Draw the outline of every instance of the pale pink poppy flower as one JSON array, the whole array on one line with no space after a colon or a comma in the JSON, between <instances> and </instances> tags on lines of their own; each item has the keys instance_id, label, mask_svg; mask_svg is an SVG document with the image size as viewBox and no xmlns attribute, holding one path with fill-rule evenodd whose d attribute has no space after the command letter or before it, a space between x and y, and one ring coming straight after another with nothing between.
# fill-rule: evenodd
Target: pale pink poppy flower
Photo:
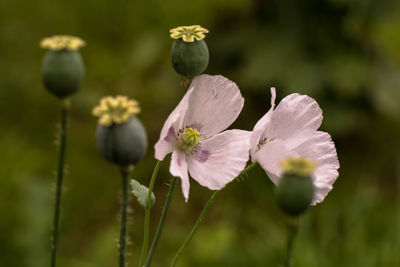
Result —
<instances>
[{"instance_id":1,"label":"pale pink poppy flower","mask_svg":"<svg viewBox=\"0 0 400 267\"><path fill-rule=\"evenodd\" d=\"M187 92L176 108L168 117L161 132L159 141L155 144L155 158L162 161L166 155L172 152L170 171L172 175L181 178L183 194L187 202L190 187L188 174L201 185L213 190L219 190L238 176L245 167L249 157L249 141L251 132L240 130L229 130L222 132L235 121L243 107L244 100L236 84L222 76L201 75L194 78Z\"/></svg>"},{"instance_id":2,"label":"pale pink poppy flower","mask_svg":"<svg viewBox=\"0 0 400 267\"><path fill-rule=\"evenodd\" d=\"M302 157L310 159L316 163L317 167L312 177L315 188L315 194L312 204L312 206L324 200L338 176L339 163L335 146L329 134L321 131L317 131L322 122L322 111L316 101L309 96L297 94L292 94L285 97L275 109L275 101L276 95L275 88L271 88L271 109L257 122L250 137L251 157L253 162L258 162L265 171L274 184L278 184L282 171L279 165L281 161L288 157Z\"/></svg>"}]
</instances>

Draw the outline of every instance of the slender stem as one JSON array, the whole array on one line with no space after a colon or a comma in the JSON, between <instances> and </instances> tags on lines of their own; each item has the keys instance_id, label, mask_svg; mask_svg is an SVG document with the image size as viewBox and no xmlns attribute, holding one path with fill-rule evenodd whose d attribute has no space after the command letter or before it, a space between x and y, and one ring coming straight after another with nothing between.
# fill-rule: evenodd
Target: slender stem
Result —
<instances>
[{"instance_id":1,"label":"slender stem","mask_svg":"<svg viewBox=\"0 0 400 267\"><path fill-rule=\"evenodd\" d=\"M170 186L170 190L169 190L165 204L163 210L159 223L155 236L148 255L145 265L145 267L149 267L151 263L156 249L157 249L158 243L162 233L163 229L167 216L169 208L177 183L178 178L174 177Z\"/></svg>"},{"instance_id":2,"label":"slender stem","mask_svg":"<svg viewBox=\"0 0 400 267\"><path fill-rule=\"evenodd\" d=\"M207 213L209 208L213 204L214 200L217 195L219 191L214 191L213 193L207 202L200 215L196 222L191 231L184 242L179 249L174 258L170 266L172 267L175 266L182 253L193 237L197 230Z\"/></svg>"},{"instance_id":3,"label":"slender stem","mask_svg":"<svg viewBox=\"0 0 400 267\"><path fill-rule=\"evenodd\" d=\"M295 218L290 218L288 222L288 234L287 245L287 249L284 267L290 267L291 265L292 254L294 241L296 237L298 229L299 222L299 218L297 217L293 217Z\"/></svg>"},{"instance_id":4,"label":"slender stem","mask_svg":"<svg viewBox=\"0 0 400 267\"><path fill-rule=\"evenodd\" d=\"M121 170L122 182L122 199L121 222L120 232L119 245L119 267L125 267L126 257L127 232L127 217L129 202L129 194L128 190L129 186L128 187L129 181L129 175L132 171L132 167L128 166L129 167L121 167L120 172Z\"/></svg>"},{"instance_id":5,"label":"slender stem","mask_svg":"<svg viewBox=\"0 0 400 267\"><path fill-rule=\"evenodd\" d=\"M57 174L56 189L55 201L52 233L51 256L51 267L55 267L57 262L58 240L58 236L60 220L61 207L62 189L64 174L65 157L67 136L68 111L69 109L69 99L64 99L61 103L61 126L59 138L59 153Z\"/></svg>"},{"instance_id":6,"label":"slender stem","mask_svg":"<svg viewBox=\"0 0 400 267\"><path fill-rule=\"evenodd\" d=\"M145 214L144 231L144 235L142 248L139 263L139 267L143 266L143 261L145 260L145 256L147 252L147 248L149 236L149 223L150 219L151 201L151 197L155 181L160 167L162 163L162 161L157 161L157 163L153 171L153 173L150 181L149 190Z\"/></svg>"},{"instance_id":7,"label":"slender stem","mask_svg":"<svg viewBox=\"0 0 400 267\"><path fill-rule=\"evenodd\" d=\"M397 226L395 230L396 230L395 241L393 248L395 252L399 251L400 247L400 238L398 238L400 235L400 154L399 156L398 154L396 162L397 161L396 167L397 166L396 170L397 182L396 180L397 186L397 193L396 197L397 201L396 224ZM393 265L400 265L400 258L397 258L397 261L393 262L396 263Z\"/></svg>"},{"instance_id":8,"label":"slender stem","mask_svg":"<svg viewBox=\"0 0 400 267\"><path fill-rule=\"evenodd\" d=\"M236 179L244 175L254 168L255 167L257 166L257 162L254 162L252 163L245 168L235 179Z\"/></svg>"},{"instance_id":9,"label":"slender stem","mask_svg":"<svg viewBox=\"0 0 400 267\"><path fill-rule=\"evenodd\" d=\"M195 234L200 225L207 213L209 208L210 208L214 201L214 200L220 191L214 191L210 198L208 200L201 213L191 231L179 249L174 258L170 266L170 267L174 267L177 263L180 257L184 250L191 240ZM239 177L245 174L252 169L258 164L256 163L252 163L237 176Z\"/></svg>"}]
</instances>

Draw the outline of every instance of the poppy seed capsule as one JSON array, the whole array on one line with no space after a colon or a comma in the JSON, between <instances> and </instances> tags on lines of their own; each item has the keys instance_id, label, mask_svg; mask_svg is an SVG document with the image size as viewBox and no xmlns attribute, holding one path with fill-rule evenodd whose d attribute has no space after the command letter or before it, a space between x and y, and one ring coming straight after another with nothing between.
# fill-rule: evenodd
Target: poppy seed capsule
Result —
<instances>
[{"instance_id":1,"label":"poppy seed capsule","mask_svg":"<svg viewBox=\"0 0 400 267\"><path fill-rule=\"evenodd\" d=\"M170 37L174 39L171 50L171 61L174 69L178 73L189 78L202 74L208 66L209 58L209 53L207 45L204 39L208 30L198 25L193 25L191 26L182 26L174 28L170 30Z\"/></svg>"},{"instance_id":2,"label":"poppy seed capsule","mask_svg":"<svg viewBox=\"0 0 400 267\"><path fill-rule=\"evenodd\" d=\"M289 173L285 173L282 177L276 190L276 200L278 205L282 211L289 215L293 216L297 216L301 214L307 210L311 203L313 199L314 193L314 188L312 180L310 176L301 176L294 174Z\"/></svg>"},{"instance_id":3,"label":"poppy seed capsule","mask_svg":"<svg viewBox=\"0 0 400 267\"><path fill-rule=\"evenodd\" d=\"M68 97L78 91L82 83L84 74L84 66L83 61L78 51L71 51L63 49L65 50L53 51L48 51L45 56L42 65L42 76L45 87L51 93L60 98Z\"/></svg>"},{"instance_id":4,"label":"poppy seed capsule","mask_svg":"<svg viewBox=\"0 0 400 267\"><path fill-rule=\"evenodd\" d=\"M81 47L85 46L85 42L78 37L67 35L56 35L51 37L45 38L40 42L40 47L49 51L45 55L42 65L42 76L45 87L51 93L60 98L65 98L75 93L80 88L84 74L84 65L81 57L78 51Z\"/></svg>"},{"instance_id":5,"label":"poppy seed capsule","mask_svg":"<svg viewBox=\"0 0 400 267\"><path fill-rule=\"evenodd\" d=\"M190 43L186 42L181 39L178 39L173 42L171 50L171 62L176 72L187 77L191 78L198 75L202 74L208 66L209 58L209 53L207 45L204 40L195 41Z\"/></svg>"},{"instance_id":6,"label":"poppy seed capsule","mask_svg":"<svg viewBox=\"0 0 400 267\"><path fill-rule=\"evenodd\" d=\"M109 161L122 166L135 165L142 159L146 152L148 143L147 142L147 137L145 129L139 119L135 116L131 116L128 120L120 124L113 123L112 125L108 126L98 123L96 134L97 145L102 155Z\"/></svg>"},{"instance_id":7,"label":"poppy seed capsule","mask_svg":"<svg viewBox=\"0 0 400 267\"><path fill-rule=\"evenodd\" d=\"M311 160L304 158L288 158L283 161L280 164L283 170L283 174L276 189L276 200L279 207L287 214L293 216L297 216L306 211L312 202L314 195L314 185L311 176L317 165Z\"/></svg>"}]
</instances>

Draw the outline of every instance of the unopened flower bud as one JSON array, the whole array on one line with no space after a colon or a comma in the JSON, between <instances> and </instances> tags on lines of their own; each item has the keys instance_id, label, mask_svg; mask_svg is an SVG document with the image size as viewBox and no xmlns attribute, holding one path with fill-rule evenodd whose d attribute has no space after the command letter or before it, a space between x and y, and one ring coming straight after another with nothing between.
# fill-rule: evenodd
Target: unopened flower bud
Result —
<instances>
[{"instance_id":1,"label":"unopened flower bud","mask_svg":"<svg viewBox=\"0 0 400 267\"><path fill-rule=\"evenodd\" d=\"M139 119L135 116L140 110L136 101L132 100L128 100L128 98L123 96L118 96L116 97L106 97L101 100L100 105L93 109L93 115L100 117L96 133L97 145L102 155L109 161L122 166L136 165L143 157L147 150L147 136L146 131Z\"/></svg>"},{"instance_id":2,"label":"unopened flower bud","mask_svg":"<svg viewBox=\"0 0 400 267\"><path fill-rule=\"evenodd\" d=\"M48 50L43 60L42 67L42 76L44 85L49 92L60 98L68 97L78 91L82 83L84 74L84 64L78 49L86 44L85 42L79 38L71 36L53 36L42 40L40 44L41 47Z\"/></svg>"},{"instance_id":3,"label":"unopened flower bud","mask_svg":"<svg viewBox=\"0 0 400 267\"><path fill-rule=\"evenodd\" d=\"M189 78L202 74L208 66L209 58L209 53L207 45L204 39L205 37L205 33L208 33L208 30L198 25L191 26L182 26L170 30L170 34L171 38L175 39L172 45L171 52L171 62L176 72Z\"/></svg>"},{"instance_id":4,"label":"unopened flower bud","mask_svg":"<svg viewBox=\"0 0 400 267\"><path fill-rule=\"evenodd\" d=\"M308 209L314 197L314 187L311 175L316 167L315 163L305 158L289 158L280 163L283 170L283 174L276 189L276 200L278 205L282 211L291 216L298 216Z\"/></svg>"}]
</instances>

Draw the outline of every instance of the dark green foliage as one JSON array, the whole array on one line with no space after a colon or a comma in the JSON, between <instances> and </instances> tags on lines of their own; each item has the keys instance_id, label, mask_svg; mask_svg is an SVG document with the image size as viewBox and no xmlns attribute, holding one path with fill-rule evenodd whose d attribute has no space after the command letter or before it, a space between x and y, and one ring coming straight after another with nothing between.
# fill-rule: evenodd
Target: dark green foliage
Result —
<instances>
[{"instance_id":1,"label":"dark green foliage","mask_svg":"<svg viewBox=\"0 0 400 267\"><path fill-rule=\"evenodd\" d=\"M142 159L146 152L147 148L147 135L144 127L138 118L133 115L129 120L121 124L114 124L110 126L105 126L101 124L98 124L96 135L97 145L102 155L109 161L122 166L135 165Z\"/></svg>"},{"instance_id":2,"label":"dark green foliage","mask_svg":"<svg viewBox=\"0 0 400 267\"><path fill-rule=\"evenodd\" d=\"M291 216L297 216L301 214L306 211L309 207L312 201L314 194L314 189L311 177L307 176L306 177L288 173L283 175L276 189L276 200L278 205L283 212Z\"/></svg>"},{"instance_id":3,"label":"dark green foliage","mask_svg":"<svg viewBox=\"0 0 400 267\"><path fill-rule=\"evenodd\" d=\"M42 68L42 76L44 85L49 92L60 98L64 98L76 93L82 84L84 73L84 65L79 52L77 51L59 50L61 51L48 51L43 59Z\"/></svg>"},{"instance_id":4,"label":"dark green foliage","mask_svg":"<svg viewBox=\"0 0 400 267\"><path fill-rule=\"evenodd\" d=\"M204 40L196 41L191 43L185 42L181 39L178 39L173 42L171 49L171 62L176 72L190 78L202 74L208 66L209 58L209 53L207 45Z\"/></svg>"}]
</instances>

